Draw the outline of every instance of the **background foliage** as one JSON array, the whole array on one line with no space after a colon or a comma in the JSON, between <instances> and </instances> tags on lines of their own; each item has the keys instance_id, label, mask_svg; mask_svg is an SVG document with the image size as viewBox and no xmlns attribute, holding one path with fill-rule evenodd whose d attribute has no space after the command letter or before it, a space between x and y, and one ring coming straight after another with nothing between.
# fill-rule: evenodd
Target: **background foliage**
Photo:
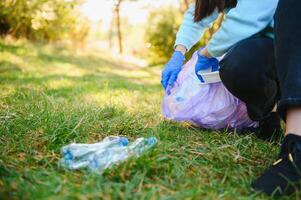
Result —
<instances>
[{"instance_id":1,"label":"background foliage","mask_svg":"<svg viewBox=\"0 0 301 200\"><path fill-rule=\"evenodd\" d=\"M183 13L179 12L171 6L167 8L163 8L153 11L149 16L147 27L146 36L146 40L150 45L148 55L148 60L150 64L159 64L166 63L169 59L174 50L174 43L176 39L176 35L182 21ZM219 28L223 18L222 13L217 20L213 23L211 27L206 30L198 43L194 45L186 55L187 61L195 51L200 48L206 45L209 41L212 36Z\"/></svg>"},{"instance_id":2,"label":"background foliage","mask_svg":"<svg viewBox=\"0 0 301 200\"><path fill-rule=\"evenodd\" d=\"M57 41L75 41L78 43L84 43L88 39L94 43L97 41L109 44L106 50L113 51L115 46L119 46L119 53L131 54L132 56L146 60L150 65L163 64L167 62L173 52L174 43L178 29L182 21L182 17L190 1L181 1L181 5L180 9L173 5L156 8L150 11L147 23L138 25L130 25L126 17L114 14L110 28L105 32L99 32L93 35L93 31L98 30L102 22L100 20L97 25L92 28L92 24L87 20L79 10L79 8L87 0L2 0L0 3L0 35L5 36L9 35L15 38L25 38L34 41L52 42ZM205 34L207 38L200 41L187 55L187 60L195 50L205 45L205 41L207 41L210 34ZM111 8L113 13L120 9L124 11L127 7L115 7ZM97 37L90 39L96 35L109 35L105 38L101 38ZM117 25L116 21L120 21L119 26L115 27Z\"/></svg>"},{"instance_id":3,"label":"background foliage","mask_svg":"<svg viewBox=\"0 0 301 200\"><path fill-rule=\"evenodd\" d=\"M89 24L77 10L77 6L81 4L81 0L29 0L0 0L0 34L5 35L9 34L14 37L18 38L23 37L33 40L44 41L55 41L65 39L84 40L88 33L89 28Z\"/></svg>"},{"instance_id":4,"label":"background foliage","mask_svg":"<svg viewBox=\"0 0 301 200\"><path fill-rule=\"evenodd\" d=\"M163 8L156 10L152 11L149 16L147 27L146 36L146 41L150 44L148 60L153 64L163 63L169 58L173 52L173 47L176 36L177 31L179 27L181 20L181 16L179 12L173 8L169 7L167 8Z\"/></svg>"}]
</instances>

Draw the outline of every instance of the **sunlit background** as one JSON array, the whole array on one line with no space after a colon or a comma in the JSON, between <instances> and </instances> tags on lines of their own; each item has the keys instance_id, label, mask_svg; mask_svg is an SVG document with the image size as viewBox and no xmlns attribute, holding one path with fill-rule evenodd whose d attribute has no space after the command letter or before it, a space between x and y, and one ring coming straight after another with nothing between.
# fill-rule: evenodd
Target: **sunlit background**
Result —
<instances>
[{"instance_id":1,"label":"sunlit background","mask_svg":"<svg viewBox=\"0 0 301 200\"><path fill-rule=\"evenodd\" d=\"M5 38L26 39L34 42L51 43L62 45L73 45L73 49L80 50L87 48L96 48L101 49L108 53L115 55L124 59L131 60L137 64L143 66L165 63L172 53L175 36L180 24L185 11L193 1L187 0L83 0L47 0L43 1L35 0L4 0L0 2L0 35Z\"/></svg>"},{"instance_id":2,"label":"sunlit background","mask_svg":"<svg viewBox=\"0 0 301 200\"><path fill-rule=\"evenodd\" d=\"M146 23L149 13L153 9L157 9L163 6L172 6L176 8L179 7L179 2L172 0L144 0L140 1L125 1L122 5L121 14L122 17L128 20L129 24L133 25L137 25L141 24ZM84 4L82 5L80 9L92 22L96 23L100 21L102 22L102 29L107 30L110 28L110 25L113 18L113 14L112 9L113 11L115 5L114 1L108 0L86 0Z\"/></svg>"},{"instance_id":3,"label":"sunlit background","mask_svg":"<svg viewBox=\"0 0 301 200\"><path fill-rule=\"evenodd\" d=\"M120 9L120 28L122 44L121 48L119 44L116 10L118 2L109 0L87 0L80 6L80 10L83 14L90 21L91 25L90 39L89 43L97 44L97 46L104 49L108 49L112 52L118 54L120 53L127 58L137 62L144 66L148 64L145 60L156 63L156 61L146 57L150 56L148 52L152 45L151 41L147 37L147 33L155 21L157 16L151 16L154 15L158 15L160 10L167 10L168 14L172 10L176 11L170 17L170 22L176 22L170 25L173 29L179 25L179 17L174 14L177 12L181 13L186 5L180 5L186 2L171 0L164 0L166 1L155 0L121 1L119 9ZM172 38L175 36L169 36ZM162 16L167 16L163 14Z\"/></svg>"}]
</instances>

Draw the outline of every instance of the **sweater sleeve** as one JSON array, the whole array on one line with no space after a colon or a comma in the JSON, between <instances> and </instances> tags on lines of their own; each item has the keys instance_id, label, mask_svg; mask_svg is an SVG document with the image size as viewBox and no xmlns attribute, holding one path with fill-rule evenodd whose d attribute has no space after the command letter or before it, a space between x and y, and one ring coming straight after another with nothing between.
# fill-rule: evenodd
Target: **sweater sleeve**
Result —
<instances>
[{"instance_id":1,"label":"sweater sleeve","mask_svg":"<svg viewBox=\"0 0 301 200\"><path fill-rule=\"evenodd\" d=\"M183 22L177 34L175 45L175 46L180 44L186 47L187 50L190 50L192 46L196 44L200 39L204 32L205 32L206 28L210 27L211 23L215 21L216 20L218 16L218 12L215 12L211 15L205 18L200 22L194 22L194 18L195 6L193 5L192 4L186 12L184 16Z\"/></svg>"},{"instance_id":2,"label":"sweater sleeve","mask_svg":"<svg viewBox=\"0 0 301 200\"><path fill-rule=\"evenodd\" d=\"M278 0L266 0L255 2L252 0L238 0L237 6L229 11L226 15L224 20L219 30L215 33L210 41L207 46L209 54L215 57L221 56L229 50L233 45L242 40L252 36L262 31L273 21L273 17L276 10L278 4Z\"/></svg>"}]
</instances>

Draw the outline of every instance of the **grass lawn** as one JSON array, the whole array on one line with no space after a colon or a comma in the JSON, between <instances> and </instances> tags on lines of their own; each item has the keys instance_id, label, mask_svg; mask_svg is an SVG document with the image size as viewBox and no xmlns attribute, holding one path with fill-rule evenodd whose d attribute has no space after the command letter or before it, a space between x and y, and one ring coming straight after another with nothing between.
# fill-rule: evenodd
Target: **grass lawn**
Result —
<instances>
[{"instance_id":1,"label":"grass lawn","mask_svg":"<svg viewBox=\"0 0 301 200\"><path fill-rule=\"evenodd\" d=\"M231 133L202 131L185 124L166 121L161 117L160 104L163 93L160 84L160 69L155 67L144 69L129 65L124 66L117 63L103 52L91 51L75 52L71 50L49 46L34 45L26 42L10 42L0 41L0 199L230 199L270 199L266 195L253 193L249 186L254 178L276 159L278 151L277 145L261 141L252 135L241 136ZM102 176L89 173L88 171L65 171L57 166L61 147L72 142L90 143L98 141L108 135L123 135L133 139L142 136L156 136L160 141L155 149L136 160L132 160L106 171ZM283 199L296 199L296 195Z\"/></svg>"}]
</instances>

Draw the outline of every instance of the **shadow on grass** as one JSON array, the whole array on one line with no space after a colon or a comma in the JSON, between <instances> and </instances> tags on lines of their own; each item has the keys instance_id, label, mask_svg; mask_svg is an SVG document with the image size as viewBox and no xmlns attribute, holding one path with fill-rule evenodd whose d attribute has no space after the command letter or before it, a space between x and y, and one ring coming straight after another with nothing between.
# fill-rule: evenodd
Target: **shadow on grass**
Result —
<instances>
[{"instance_id":1,"label":"shadow on grass","mask_svg":"<svg viewBox=\"0 0 301 200\"><path fill-rule=\"evenodd\" d=\"M65 63L72 64L80 68L84 69L88 69L95 72L99 72L100 65L101 66L109 66L112 68L120 68L124 67L122 65L115 62L110 61L103 58L89 55L82 55L58 54L54 54L46 53L42 51L39 51L38 56L37 58L45 62L50 63L58 62L59 63Z\"/></svg>"},{"instance_id":2,"label":"shadow on grass","mask_svg":"<svg viewBox=\"0 0 301 200\"><path fill-rule=\"evenodd\" d=\"M15 54L19 54L17 53L21 50L24 50L25 49L23 45L13 44L7 44L2 41L0 41L0 51L5 51Z\"/></svg>"},{"instance_id":3,"label":"shadow on grass","mask_svg":"<svg viewBox=\"0 0 301 200\"><path fill-rule=\"evenodd\" d=\"M76 53L72 53L72 51L57 47L52 46L47 50L43 45L37 44L7 44L0 40L0 51L4 51L9 52L17 56L25 56L31 52L29 51L34 51L38 53L35 56L37 60L47 63L51 64L52 63L56 63L71 64L83 69L88 69L92 71L99 72L99 67L104 66L114 68L123 68L122 64L115 62L109 60L105 58L105 55L98 55L100 56L92 55L80 55ZM134 69L126 69L129 70L136 70Z\"/></svg>"},{"instance_id":4,"label":"shadow on grass","mask_svg":"<svg viewBox=\"0 0 301 200\"><path fill-rule=\"evenodd\" d=\"M125 77L109 73L98 75L86 75L77 77L73 76L61 75L48 75L40 77L24 77L20 78L12 77L5 77L5 83L9 83L11 85L16 89L15 94L22 93L30 93L30 91L34 89L32 88L33 84L41 91L41 85L44 93L48 95L59 97L74 98L88 94L93 93L99 93L105 90L110 92L119 91L127 91L131 92L135 91L144 92L158 92L162 89L159 84L155 84L137 83L135 81L139 82L140 79L130 79ZM51 88L48 83L51 82L55 83L60 81L67 81L69 83L66 87L63 82L58 88ZM13 97L6 97L9 98L15 98ZM4 80L0 81L4 83Z\"/></svg>"},{"instance_id":5,"label":"shadow on grass","mask_svg":"<svg viewBox=\"0 0 301 200\"><path fill-rule=\"evenodd\" d=\"M3 73L10 73L19 72L23 69L20 66L14 63L6 61L0 61L0 74Z\"/></svg>"},{"instance_id":6,"label":"shadow on grass","mask_svg":"<svg viewBox=\"0 0 301 200\"><path fill-rule=\"evenodd\" d=\"M146 75L142 76L127 77L127 72L136 70L140 71L142 69L125 69L122 65L103 58L99 56L87 55L74 55L69 52L54 48L48 51L41 46L36 46L28 44L13 45L0 42L0 49L12 53L21 58L26 57L26 52L35 51L34 58L29 61L32 62L38 62L41 66L46 65L52 69L51 67L53 63L57 63L70 64L77 68L86 70L89 73L78 76L73 76L66 74L46 74L48 73L38 74L32 73L28 74L20 72L22 69L21 67L9 62L0 62L0 72L6 72L1 78L1 82L16 88L16 93L23 92L29 88L36 87L43 88L45 94L53 95L61 97L74 97L93 92L100 92L105 89L111 91L118 90L159 92L161 88L159 83L149 83L146 79L150 80L152 77L157 76L153 71L148 69L142 70ZM46 84L50 83L58 82L63 81L70 83L65 85L62 83L59 87L53 88ZM122 71L117 74L113 71L117 69ZM124 71L125 76L119 75ZM107 70L102 70L104 66Z\"/></svg>"}]
</instances>

